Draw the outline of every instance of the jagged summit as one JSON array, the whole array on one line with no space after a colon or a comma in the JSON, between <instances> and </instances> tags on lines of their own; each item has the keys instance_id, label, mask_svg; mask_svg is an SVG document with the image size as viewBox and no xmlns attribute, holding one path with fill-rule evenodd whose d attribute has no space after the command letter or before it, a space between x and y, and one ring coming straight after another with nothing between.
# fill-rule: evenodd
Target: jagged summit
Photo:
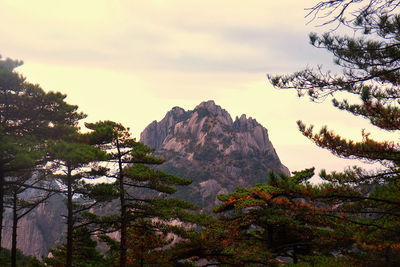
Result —
<instances>
[{"instance_id":1,"label":"jagged summit","mask_svg":"<svg viewBox=\"0 0 400 267\"><path fill-rule=\"evenodd\" d=\"M141 134L140 140L149 146L157 150L161 148L162 143L168 134L171 127L173 127L186 112L185 110L179 107L172 108L160 122L154 121L149 125L146 128Z\"/></svg>"},{"instance_id":2,"label":"jagged summit","mask_svg":"<svg viewBox=\"0 0 400 267\"><path fill-rule=\"evenodd\" d=\"M230 119L231 120L232 120L230 114L224 109L222 109L218 104L217 106L213 100L209 100L201 103L197 106L195 107L194 111L205 110L206 110L211 114L217 116L229 117Z\"/></svg>"},{"instance_id":3,"label":"jagged summit","mask_svg":"<svg viewBox=\"0 0 400 267\"><path fill-rule=\"evenodd\" d=\"M247 118L245 114L233 121L229 113L211 100L199 104L194 110L186 111L178 107L172 108L160 122L153 122L142 132L140 141L156 149L158 155L166 158L167 162L161 168L165 171L192 179L194 182L186 193L182 196L188 200L197 199L197 203L209 210L216 202L216 195L232 191L238 186L251 186L257 183L266 182L269 172L289 174L288 168L282 165L268 136L268 131L253 118Z\"/></svg>"},{"instance_id":4,"label":"jagged summit","mask_svg":"<svg viewBox=\"0 0 400 267\"><path fill-rule=\"evenodd\" d=\"M199 108L204 108L212 110L217 110L217 109L221 110L222 109L221 107L216 105L214 100L207 100L209 101L204 101L200 103L200 104L195 107L195 110Z\"/></svg>"},{"instance_id":5,"label":"jagged summit","mask_svg":"<svg viewBox=\"0 0 400 267\"><path fill-rule=\"evenodd\" d=\"M153 121L141 134L140 141L157 150L164 149L170 149L179 152L180 148L190 141L197 140L196 144L203 146L207 135L214 143L219 143L217 149L226 155L233 151L240 151L246 153L251 152L265 152L269 151L278 158L268 137L268 131L254 119L243 114L239 119L237 116L234 122L230 115L226 110L215 104L213 100L200 103L193 111L186 111L179 107L175 107L170 111L166 115L160 122ZM221 147L221 141L225 142Z\"/></svg>"}]
</instances>

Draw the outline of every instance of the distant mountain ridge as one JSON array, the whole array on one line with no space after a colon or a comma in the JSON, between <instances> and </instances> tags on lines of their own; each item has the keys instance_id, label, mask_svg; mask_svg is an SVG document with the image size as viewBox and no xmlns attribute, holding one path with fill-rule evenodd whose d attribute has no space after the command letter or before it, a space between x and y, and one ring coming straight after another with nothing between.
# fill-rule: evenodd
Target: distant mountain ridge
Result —
<instances>
[{"instance_id":1,"label":"distant mountain ridge","mask_svg":"<svg viewBox=\"0 0 400 267\"><path fill-rule=\"evenodd\" d=\"M189 111L176 107L169 111L160 122L154 121L143 130L140 141L151 147L155 148L158 156L164 157L167 161L159 168L167 172L185 177L193 180L193 184L186 188L180 188L176 196L195 203L208 210L218 203L216 196L233 191L238 186L248 187L260 183L266 183L269 172L290 174L288 169L282 164L268 136L268 131L254 119L248 118L244 114L233 121L229 113L211 100L200 104L193 110Z\"/></svg>"}]
</instances>

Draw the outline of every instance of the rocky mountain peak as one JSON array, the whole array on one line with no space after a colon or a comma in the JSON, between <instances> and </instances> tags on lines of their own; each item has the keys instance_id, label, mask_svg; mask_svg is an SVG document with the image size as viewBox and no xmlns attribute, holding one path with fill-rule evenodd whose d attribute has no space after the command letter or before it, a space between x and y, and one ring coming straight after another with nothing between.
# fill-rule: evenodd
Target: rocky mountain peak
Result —
<instances>
[{"instance_id":1,"label":"rocky mountain peak","mask_svg":"<svg viewBox=\"0 0 400 267\"><path fill-rule=\"evenodd\" d=\"M218 104L217 106L213 100L209 100L201 103L197 106L195 107L194 111L197 112L206 111L210 114L208 115L218 116L222 116L228 118L226 119L232 120L230 114L224 109L222 109Z\"/></svg>"},{"instance_id":2,"label":"rocky mountain peak","mask_svg":"<svg viewBox=\"0 0 400 267\"><path fill-rule=\"evenodd\" d=\"M194 110L202 108L209 109L207 110L213 111L214 109L214 111L218 110L216 109L221 110L221 107L216 105L214 100L207 100L209 101L204 101L198 105L196 106Z\"/></svg>"},{"instance_id":3,"label":"rocky mountain peak","mask_svg":"<svg viewBox=\"0 0 400 267\"><path fill-rule=\"evenodd\" d=\"M259 126L263 127L254 119L253 120L251 116L247 119L245 114L243 114L239 117L241 118L237 117L233 123L233 128L240 131L247 131L254 128L258 126Z\"/></svg>"},{"instance_id":4,"label":"rocky mountain peak","mask_svg":"<svg viewBox=\"0 0 400 267\"><path fill-rule=\"evenodd\" d=\"M141 133L140 140L149 146L156 149L160 149L164 140L168 135L171 128L177 124L186 113L186 111L179 107L175 107L170 110L160 122L154 121L149 125L147 126L145 130Z\"/></svg>"},{"instance_id":5,"label":"rocky mountain peak","mask_svg":"<svg viewBox=\"0 0 400 267\"><path fill-rule=\"evenodd\" d=\"M180 116L185 113L185 110L180 107L176 106L177 107L174 107L170 110L172 111L170 111L166 114L176 118Z\"/></svg>"},{"instance_id":6,"label":"rocky mountain peak","mask_svg":"<svg viewBox=\"0 0 400 267\"><path fill-rule=\"evenodd\" d=\"M190 186L189 192L198 194L196 203L208 210L217 202L216 195L232 191L238 186L251 186L257 183L266 182L270 171L289 174L288 170L281 162L268 136L268 131L254 119L243 114L233 121L228 112L210 100L200 104L191 111L186 111L177 107L168 112L160 122L153 122L142 132L140 141L156 149L156 153L168 161L160 167L165 171L191 179L195 182ZM194 198L186 196L184 192L182 196L188 200Z\"/></svg>"}]
</instances>

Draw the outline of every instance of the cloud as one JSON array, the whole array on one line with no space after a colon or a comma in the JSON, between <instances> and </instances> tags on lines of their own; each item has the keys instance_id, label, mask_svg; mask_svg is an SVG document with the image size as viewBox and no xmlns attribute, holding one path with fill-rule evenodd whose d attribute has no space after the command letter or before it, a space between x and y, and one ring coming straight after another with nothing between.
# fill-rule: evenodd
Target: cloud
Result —
<instances>
[{"instance_id":1,"label":"cloud","mask_svg":"<svg viewBox=\"0 0 400 267\"><path fill-rule=\"evenodd\" d=\"M184 26L185 31L206 33L220 39L222 43L228 44L236 49L229 50L231 56L216 60L211 56L199 59L196 55L187 55L181 58L184 64L206 68L217 71L249 72L272 71L294 71L309 65L315 65L324 62L329 64L332 60L326 52L316 49L309 44L307 31L305 29L299 30L283 26L278 28L274 28L268 25L263 25L256 27L245 27L241 25L227 26L199 25Z\"/></svg>"},{"instance_id":2,"label":"cloud","mask_svg":"<svg viewBox=\"0 0 400 267\"><path fill-rule=\"evenodd\" d=\"M62 1L58 4L48 0L39 0L32 3L18 0L6 0L0 4L1 13L0 23L12 26L0 28L2 54L43 63L74 64L119 69L142 70L173 70L181 72L241 72L256 73L268 71L291 71L307 64L325 61L325 57L308 44L303 8L307 5L302 1L264 1L256 0L249 4L245 4L241 1L186 1L172 0L167 2L157 1L87 1L83 3L76 1Z\"/></svg>"}]
</instances>

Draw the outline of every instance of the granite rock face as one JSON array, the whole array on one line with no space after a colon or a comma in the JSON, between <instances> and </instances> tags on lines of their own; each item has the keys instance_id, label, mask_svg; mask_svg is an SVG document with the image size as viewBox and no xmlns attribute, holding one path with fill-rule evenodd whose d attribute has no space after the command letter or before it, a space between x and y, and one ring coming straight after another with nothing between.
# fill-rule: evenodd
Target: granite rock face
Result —
<instances>
[{"instance_id":1,"label":"granite rock face","mask_svg":"<svg viewBox=\"0 0 400 267\"><path fill-rule=\"evenodd\" d=\"M185 111L181 108L175 107L170 111L168 112L163 120L158 123L154 121L149 125L146 128L141 135L142 142L146 143L149 146L156 149L160 149L162 144L161 142L167 137L169 133L169 129L177 123L180 117L184 115Z\"/></svg>"},{"instance_id":2,"label":"granite rock face","mask_svg":"<svg viewBox=\"0 0 400 267\"><path fill-rule=\"evenodd\" d=\"M268 131L254 119L247 117L243 115L233 121L230 114L212 101L200 103L193 111L185 111L181 108L175 107L159 122L154 121L142 132L140 141L151 147L155 148L158 156L164 157L167 161L159 168L167 172L194 180L191 186L178 189L176 195L201 206L209 212L218 202L217 195L233 191L238 186L248 187L258 183L267 182L269 172L282 173L289 175L289 170L281 163L277 154L268 137Z\"/></svg>"},{"instance_id":3,"label":"granite rock face","mask_svg":"<svg viewBox=\"0 0 400 267\"><path fill-rule=\"evenodd\" d=\"M39 204L35 209L25 216L20 219L18 223L17 248L21 250L24 254L31 255L41 258L43 256L47 256L49 248L53 248L63 240L66 229L66 225L62 215L66 213L64 205L64 198L59 195L54 195L44 203ZM4 222L2 246L7 248L11 248L12 227L12 213L7 209L4 215ZM25 197L29 199L27 195L37 195L39 194L38 190L26 190Z\"/></svg>"}]
</instances>

